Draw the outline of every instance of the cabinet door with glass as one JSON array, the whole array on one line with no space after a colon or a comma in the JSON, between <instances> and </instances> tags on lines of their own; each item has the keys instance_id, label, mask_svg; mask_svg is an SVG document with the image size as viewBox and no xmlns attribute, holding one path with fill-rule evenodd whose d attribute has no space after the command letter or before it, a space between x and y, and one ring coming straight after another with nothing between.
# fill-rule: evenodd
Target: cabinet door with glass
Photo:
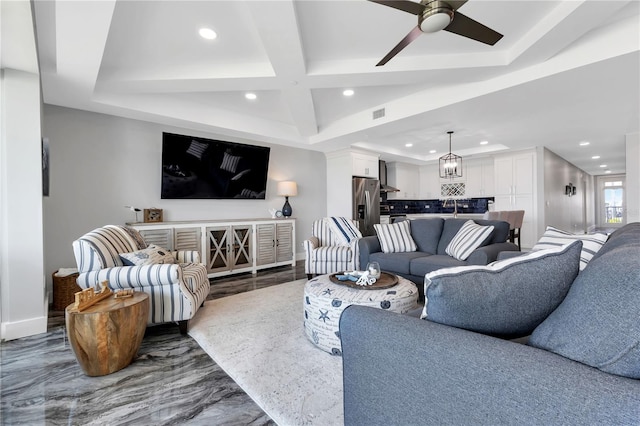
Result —
<instances>
[{"instance_id":1,"label":"cabinet door with glass","mask_svg":"<svg viewBox=\"0 0 640 426\"><path fill-rule=\"evenodd\" d=\"M212 273L228 271L252 267L251 244L251 237L252 225L238 225L230 226L210 227L206 228L207 238L207 256L206 263L208 272Z\"/></svg>"}]
</instances>

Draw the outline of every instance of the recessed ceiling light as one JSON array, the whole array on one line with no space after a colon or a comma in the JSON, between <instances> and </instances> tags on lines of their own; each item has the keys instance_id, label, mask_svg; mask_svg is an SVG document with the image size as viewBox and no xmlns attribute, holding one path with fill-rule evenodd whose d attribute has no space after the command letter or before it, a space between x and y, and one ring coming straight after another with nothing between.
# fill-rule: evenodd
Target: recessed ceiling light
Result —
<instances>
[{"instance_id":1,"label":"recessed ceiling light","mask_svg":"<svg viewBox=\"0 0 640 426\"><path fill-rule=\"evenodd\" d=\"M249 100L253 100L257 99L257 95L254 93L246 93L245 96L245 98Z\"/></svg>"},{"instance_id":2,"label":"recessed ceiling light","mask_svg":"<svg viewBox=\"0 0 640 426\"><path fill-rule=\"evenodd\" d=\"M411 147L414 145L412 143L409 143L405 144L405 147Z\"/></svg>"},{"instance_id":3,"label":"recessed ceiling light","mask_svg":"<svg viewBox=\"0 0 640 426\"><path fill-rule=\"evenodd\" d=\"M593 156L591 158L595 160L595 159L599 159L602 158L598 155Z\"/></svg>"},{"instance_id":4,"label":"recessed ceiling light","mask_svg":"<svg viewBox=\"0 0 640 426\"><path fill-rule=\"evenodd\" d=\"M343 91L343 95L349 97L349 96L353 96L355 92L354 91L353 89L346 89Z\"/></svg>"},{"instance_id":5,"label":"recessed ceiling light","mask_svg":"<svg viewBox=\"0 0 640 426\"><path fill-rule=\"evenodd\" d=\"M429 153L432 154L436 153L438 151L434 150L430 150Z\"/></svg>"},{"instance_id":6,"label":"recessed ceiling light","mask_svg":"<svg viewBox=\"0 0 640 426\"><path fill-rule=\"evenodd\" d=\"M612 172L610 170L606 170L605 172L606 174L610 174Z\"/></svg>"},{"instance_id":7,"label":"recessed ceiling light","mask_svg":"<svg viewBox=\"0 0 640 426\"><path fill-rule=\"evenodd\" d=\"M608 166L606 164L602 164L598 167L602 168L606 168Z\"/></svg>"},{"instance_id":8,"label":"recessed ceiling light","mask_svg":"<svg viewBox=\"0 0 640 426\"><path fill-rule=\"evenodd\" d=\"M481 140L480 145L486 145L490 142L486 141L482 141Z\"/></svg>"},{"instance_id":9,"label":"recessed ceiling light","mask_svg":"<svg viewBox=\"0 0 640 426\"><path fill-rule=\"evenodd\" d=\"M217 38L217 33L211 29L209 28L201 28L199 31L200 36L208 40L212 40Z\"/></svg>"},{"instance_id":10,"label":"recessed ceiling light","mask_svg":"<svg viewBox=\"0 0 640 426\"><path fill-rule=\"evenodd\" d=\"M586 146L590 144L590 142L584 141L583 141L578 144L581 146Z\"/></svg>"}]
</instances>

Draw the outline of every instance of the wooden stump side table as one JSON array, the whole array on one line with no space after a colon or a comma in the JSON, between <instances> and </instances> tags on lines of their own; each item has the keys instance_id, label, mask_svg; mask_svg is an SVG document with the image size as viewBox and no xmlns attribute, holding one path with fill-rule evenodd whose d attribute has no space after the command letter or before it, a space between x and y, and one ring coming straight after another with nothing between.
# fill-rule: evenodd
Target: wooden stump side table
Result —
<instances>
[{"instance_id":1,"label":"wooden stump side table","mask_svg":"<svg viewBox=\"0 0 640 426\"><path fill-rule=\"evenodd\" d=\"M149 306L148 294L140 292L135 292L132 297L116 299L113 295L80 312L74 309L74 304L67 306L65 313L66 325L70 343L77 360L86 375L91 376L100 376L113 373L129 365L137 354L145 332L148 318Z\"/></svg>"}]
</instances>

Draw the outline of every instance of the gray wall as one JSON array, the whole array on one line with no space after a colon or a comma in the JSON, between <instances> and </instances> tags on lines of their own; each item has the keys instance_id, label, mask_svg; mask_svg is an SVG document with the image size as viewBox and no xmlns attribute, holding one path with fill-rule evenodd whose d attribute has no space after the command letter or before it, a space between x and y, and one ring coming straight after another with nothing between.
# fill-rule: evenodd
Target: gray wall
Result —
<instances>
[{"instance_id":1,"label":"gray wall","mask_svg":"<svg viewBox=\"0 0 640 426\"><path fill-rule=\"evenodd\" d=\"M545 227L550 225L563 230L575 233L584 233L591 229L595 224L594 184L593 177L554 153L548 149L544 149L543 159L544 177L544 223ZM565 194L565 186L570 183L576 187L576 194L570 197Z\"/></svg>"},{"instance_id":2,"label":"gray wall","mask_svg":"<svg viewBox=\"0 0 640 426\"><path fill-rule=\"evenodd\" d=\"M298 260L304 258L301 244L310 234L312 221L326 215L326 161L323 153L271 144L266 200L164 200L160 199L162 131L260 145L266 144L197 131L54 106L44 105L43 136L50 139L50 196L44 200L45 269L50 289L52 272L61 267L76 267L71 246L72 241L86 232L105 224L121 224L134 221L134 214L123 206L130 205L142 208L154 207L163 209L164 221L257 218L269 218L269 208L281 209L285 199L276 194L277 181L294 180L298 185L298 196L290 198L296 225L296 248Z\"/></svg>"}]
</instances>

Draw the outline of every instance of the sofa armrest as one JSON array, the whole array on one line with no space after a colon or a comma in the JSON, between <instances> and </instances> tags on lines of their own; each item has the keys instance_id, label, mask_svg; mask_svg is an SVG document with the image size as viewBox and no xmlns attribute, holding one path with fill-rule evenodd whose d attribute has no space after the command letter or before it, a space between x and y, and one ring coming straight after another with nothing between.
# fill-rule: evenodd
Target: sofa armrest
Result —
<instances>
[{"instance_id":1,"label":"sofa armrest","mask_svg":"<svg viewBox=\"0 0 640 426\"><path fill-rule=\"evenodd\" d=\"M319 240L316 236L312 236L306 240L303 241L303 246L307 255L311 253L312 251L313 250L319 247Z\"/></svg>"},{"instance_id":2,"label":"sofa armrest","mask_svg":"<svg viewBox=\"0 0 640 426\"><path fill-rule=\"evenodd\" d=\"M443 325L380 310L352 305L345 310L340 321L342 348L344 395L344 420L346 425L398 425L422 423L445 424L634 424L640 417L640 381L609 374L540 349Z\"/></svg>"},{"instance_id":3,"label":"sofa armrest","mask_svg":"<svg viewBox=\"0 0 640 426\"><path fill-rule=\"evenodd\" d=\"M504 242L502 243L496 243L481 247L473 251L470 256L466 260L467 264L472 265L486 265L497 260L499 253L507 251L515 251L519 252L520 250L517 245L509 242Z\"/></svg>"},{"instance_id":4,"label":"sofa armrest","mask_svg":"<svg viewBox=\"0 0 640 426\"><path fill-rule=\"evenodd\" d=\"M370 254L382 251L381 246L379 240L377 236L366 236L358 240L359 264L366 266L369 261Z\"/></svg>"},{"instance_id":5,"label":"sofa armrest","mask_svg":"<svg viewBox=\"0 0 640 426\"><path fill-rule=\"evenodd\" d=\"M137 291L144 291L144 288L156 286L171 285L180 284L181 272L179 264L159 264L155 265L133 266L115 267L81 273L76 280L77 284L82 288L97 288L101 282L105 280L109 282L108 286L113 290L124 289L133 289Z\"/></svg>"}]
</instances>

